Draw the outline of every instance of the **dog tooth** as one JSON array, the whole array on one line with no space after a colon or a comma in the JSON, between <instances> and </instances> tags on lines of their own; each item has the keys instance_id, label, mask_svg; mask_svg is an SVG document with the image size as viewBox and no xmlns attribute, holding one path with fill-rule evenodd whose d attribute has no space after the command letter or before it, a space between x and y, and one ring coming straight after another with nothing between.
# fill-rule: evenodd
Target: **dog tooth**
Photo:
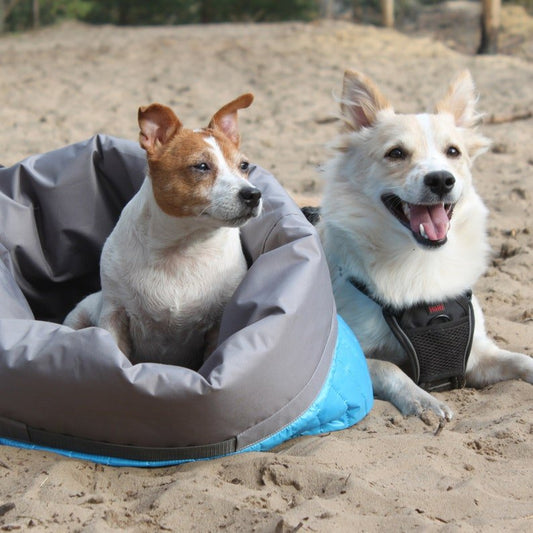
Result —
<instances>
[{"instance_id":1,"label":"dog tooth","mask_svg":"<svg viewBox=\"0 0 533 533\"><path fill-rule=\"evenodd\" d=\"M428 237L424 227L422 223L421 223L419 227L419 231L422 237L426 239L429 239L429 237Z\"/></svg>"}]
</instances>

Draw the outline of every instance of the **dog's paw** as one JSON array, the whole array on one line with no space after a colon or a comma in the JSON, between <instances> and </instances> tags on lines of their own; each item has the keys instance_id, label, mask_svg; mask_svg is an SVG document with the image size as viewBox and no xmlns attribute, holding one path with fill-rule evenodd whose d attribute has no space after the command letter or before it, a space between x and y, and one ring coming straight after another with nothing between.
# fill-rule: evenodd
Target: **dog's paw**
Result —
<instances>
[{"instance_id":1,"label":"dog's paw","mask_svg":"<svg viewBox=\"0 0 533 533\"><path fill-rule=\"evenodd\" d=\"M413 382L400 368L391 362L377 359L367 359L368 366L372 381L375 396L380 399L390 401L405 416L417 416L422 419L425 412L432 412L441 420L450 421L453 416L453 412L445 403L441 402L436 398Z\"/></svg>"},{"instance_id":2,"label":"dog's paw","mask_svg":"<svg viewBox=\"0 0 533 533\"><path fill-rule=\"evenodd\" d=\"M424 410L419 417L422 422L426 425L430 427L440 427L440 428L444 427L449 420L448 418L442 417L437 414L431 410Z\"/></svg>"},{"instance_id":3,"label":"dog's paw","mask_svg":"<svg viewBox=\"0 0 533 533\"><path fill-rule=\"evenodd\" d=\"M431 419L431 415L436 416L439 420L450 421L453 417L453 411L445 403L438 400L433 396L420 388L417 388L416 394L403 397L402 405L398 406L403 415L408 416L418 416L425 424L433 426L434 424Z\"/></svg>"}]
</instances>

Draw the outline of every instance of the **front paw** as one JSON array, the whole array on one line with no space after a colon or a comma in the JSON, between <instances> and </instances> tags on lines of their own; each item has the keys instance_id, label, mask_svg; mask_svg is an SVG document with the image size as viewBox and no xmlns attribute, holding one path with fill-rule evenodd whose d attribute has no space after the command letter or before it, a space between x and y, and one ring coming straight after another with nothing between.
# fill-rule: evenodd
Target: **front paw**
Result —
<instances>
[{"instance_id":1,"label":"front paw","mask_svg":"<svg viewBox=\"0 0 533 533\"><path fill-rule=\"evenodd\" d=\"M414 383L399 367L388 361L373 359L368 359L367 361L372 381L375 396L380 399L389 401L395 405L404 416L409 416L414 415L423 419L425 413L431 412L441 420L448 421L453 417L453 411L444 403L439 401L433 396Z\"/></svg>"},{"instance_id":2,"label":"front paw","mask_svg":"<svg viewBox=\"0 0 533 533\"><path fill-rule=\"evenodd\" d=\"M429 425L433 425L430 414L436 415L439 420L450 421L453 416L453 412L445 403L438 400L433 396L413 383L413 387L405 394L399 396L396 403L396 407L401 411L404 416L417 416L425 423Z\"/></svg>"}]
</instances>

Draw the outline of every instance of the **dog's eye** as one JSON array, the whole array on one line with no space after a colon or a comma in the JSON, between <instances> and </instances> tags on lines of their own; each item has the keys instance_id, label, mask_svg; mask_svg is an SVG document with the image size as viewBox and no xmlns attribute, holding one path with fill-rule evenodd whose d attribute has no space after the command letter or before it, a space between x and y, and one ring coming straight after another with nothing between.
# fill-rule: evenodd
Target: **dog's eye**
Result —
<instances>
[{"instance_id":1,"label":"dog's eye","mask_svg":"<svg viewBox=\"0 0 533 533\"><path fill-rule=\"evenodd\" d=\"M203 162L193 165L193 168L197 170L202 172L206 172L210 170L210 168L208 164L204 162Z\"/></svg>"},{"instance_id":2,"label":"dog's eye","mask_svg":"<svg viewBox=\"0 0 533 533\"><path fill-rule=\"evenodd\" d=\"M386 153L385 157L389 159L400 160L406 159L407 155L405 151L402 148L398 147L394 147Z\"/></svg>"},{"instance_id":3,"label":"dog's eye","mask_svg":"<svg viewBox=\"0 0 533 533\"><path fill-rule=\"evenodd\" d=\"M460 156L461 154L460 150L455 146L452 145L448 147L446 151L446 155L449 157L456 158Z\"/></svg>"},{"instance_id":4,"label":"dog's eye","mask_svg":"<svg viewBox=\"0 0 533 533\"><path fill-rule=\"evenodd\" d=\"M247 172L248 171L250 166L249 162L245 161L244 161L240 163L240 168L243 172Z\"/></svg>"}]
</instances>

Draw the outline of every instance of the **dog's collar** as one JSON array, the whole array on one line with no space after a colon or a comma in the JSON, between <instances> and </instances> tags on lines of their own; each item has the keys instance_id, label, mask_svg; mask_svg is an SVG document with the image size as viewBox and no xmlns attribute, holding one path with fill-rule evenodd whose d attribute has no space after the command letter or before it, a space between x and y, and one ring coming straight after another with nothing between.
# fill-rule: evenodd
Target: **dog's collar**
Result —
<instances>
[{"instance_id":1,"label":"dog's collar","mask_svg":"<svg viewBox=\"0 0 533 533\"><path fill-rule=\"evenodd\" d=\"M474 328L474 316L471 298L473 291L469 290L457 297L437 302L423 302L406 308L398 309L385 304L375 297L364 283L351 276L348 280L350 284L381 307L384 318L392 331L408 355L409 365L406 371L419 386L429 391L439 391L465 387L466 367L472 344Z\"/></svg>"}]
</instances>

